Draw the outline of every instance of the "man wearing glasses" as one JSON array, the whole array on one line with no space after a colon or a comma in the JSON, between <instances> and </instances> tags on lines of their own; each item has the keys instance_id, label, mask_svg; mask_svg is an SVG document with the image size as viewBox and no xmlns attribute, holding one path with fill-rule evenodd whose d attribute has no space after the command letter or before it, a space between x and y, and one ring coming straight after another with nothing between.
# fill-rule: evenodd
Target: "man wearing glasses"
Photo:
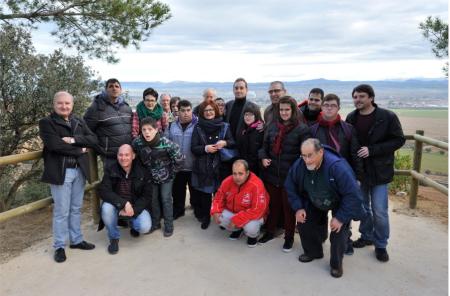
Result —
<instances>
[{"instance_id":1,"label":"man wearing glasses","mask_svg":"<svg viewBox=\"0 0 450 296\"><path fill-rule=\"evenodd\" d=\"M334 94L328 94L323 98L322 111L318 118L317 122L310 127L311 133L313 137L319 139L320 142L331 147L341 154L347 161L350 165L355 173L358 181L362 182L364 173L362 160L357 154L360 147L356 132L353 126L342 120L339 114L340 106L340 98ZM348 255L352 255L353 251L352 240L350 239L351 233L350 233L346 251L344 252ZM326 238L328 233L324 233L324 241Z\"/></svg>"},{"instance_id":2,"label":"man wearing glasses","mask_svg":"<svg viewBox=\"0 0 450 296\"><path fill-rule=\"evenodd\" d=\"M309 93L308 98L298 105L299 108L303 115L306 125L310 126L317 122L318 117L321 111L322 102L324 95L324 91L319 88L313 88Z\"/></svg>"},{"instance_id":3,"label":"man wearing glasses","mask_svg":"<svg viewBox=\"0 0 450 296\"><path fill-rule=\"evenodd\" d=\"M271 81L269 88L268 93L270 97L271 103L265 110L264 113L264 121L266 126L269 126L272 121L277 118L277 111L278 103L280 98L286 95L286 90L282 81L273 81L272 83Z\"/></svg>"},{"instance_id":4,"label":"man wearing glasses","mask_svg":"<svg viewBox=\"0 0 450 296\"><path fill-rule=\"evenodd\" d=\"M318 139L311 138L304 141L301 146L301 157L291 167L285 182L285 188L288 194L289 203L296 214L296 220L304 253L299 256L299 261L304 263L323 258L323 250L322 241L324 231L327 227L328 210L332 210L332 218L330 222L330 257L330 272L333 277L341 277L343 273L342 261L348 237L349 222L353 219L361 219L364 212L362 205L362 195L353 172L344 158L328 146L323 146Z\"/></svg>"}]
</instances>

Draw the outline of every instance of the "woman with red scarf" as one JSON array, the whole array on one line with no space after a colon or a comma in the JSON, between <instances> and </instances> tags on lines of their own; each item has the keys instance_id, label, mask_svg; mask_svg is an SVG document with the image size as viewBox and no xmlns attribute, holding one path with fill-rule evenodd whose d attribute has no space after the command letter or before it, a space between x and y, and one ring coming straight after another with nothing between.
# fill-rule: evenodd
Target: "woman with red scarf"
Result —
<instances>
[{"instance_id":1,"label":"woman with red scarf","mask_svg":"<svg viewBox=\"0 0 450 296\"><path fill-rule=\"evenodd\" d=\"M294 98L287 96L283 96L279 102L279 120L271 123L265 132L263 146L259 151L259 158L263 166L261 177L270 196L269 211L269 215L266 224L266 233L258 242L263 244L273 239L280 216L284 216L285 241L283 247L283 252L290 252L293 246L295 229L295 214L290 207L284 186L284 182L288 173L291 164L300 157L300 147L302 142L311 136L309 129L306 124L301 122L297 111L297 104Z\"/></svg>"},{"instance_id":2,"label":"woman with red scarf","mask_svg":"<svg viewBox=\"0 0 450 296\"><path fill-rule=\"evenodd\" d=\"M263 131L257 128L263 123L261 115L259 108L255 106L250 105L245 107L243 111L244 117L244 124L241 130L237 132L236 142L237 142L239 154L239 158L244 159L248 162L250 171L252 171L255 175L259 176L260 166L260 162L258 158L258 150L262 147L264 134Z\"/></svg>"}]
</instances>

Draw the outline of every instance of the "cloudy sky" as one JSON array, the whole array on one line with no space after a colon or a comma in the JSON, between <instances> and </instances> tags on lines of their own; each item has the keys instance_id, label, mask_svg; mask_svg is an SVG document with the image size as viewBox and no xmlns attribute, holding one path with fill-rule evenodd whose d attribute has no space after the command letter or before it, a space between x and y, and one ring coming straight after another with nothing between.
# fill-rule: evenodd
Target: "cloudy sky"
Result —
<instances>
[{"instance_id":1,"label":"cloudy sky","mask_svg":"<svg viewBox=\"0 0 450 296\"><path fill-rule=\"evenodd\" d=\"M143 43L140 50L130 49L118 51L120 63L113 65L97 60L86 61L104 78L115 77L122 81L161 81L166 82L178 80L191 81L231 81L241 76L252 82L263 82L275 80L290 81L320 78L343 80L371 80L443 77L441 70L443 62L434 58L427 40L422 37L417 25L429 15L439 16L447 21L448 9L447 0L375 0L363 1L331 0L306 1L302 0L277 1L267 0L262 1L248 0L244 1L162 0L171 7L172 18L155 29L149 40ZM48 42L49 38L44 31L34 33L37 50L44 52L57 45Z\"/></svg>"}]
</instances>

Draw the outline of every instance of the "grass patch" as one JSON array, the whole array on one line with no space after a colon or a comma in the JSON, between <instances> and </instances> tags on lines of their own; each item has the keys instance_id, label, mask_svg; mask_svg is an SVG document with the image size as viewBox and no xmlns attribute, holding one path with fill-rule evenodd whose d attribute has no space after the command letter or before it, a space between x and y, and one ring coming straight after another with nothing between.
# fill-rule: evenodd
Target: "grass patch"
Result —
<instances>
[{"instance_id":1,"label":"grass patch","mask_svg":"<svg viewBox=\"0 0 450 296\"><path fill-rule=\"evenodd\" d=\"M427 170L429 170L433 173L439 173L448 174L448 154L442 155L437 152L431 152L429 153L424 151L422 154L421 172L423 173ZM401 155L409 155L413 158L413 151L410 149L401 149L400 152Z\"/></svg>"}]
</instances>

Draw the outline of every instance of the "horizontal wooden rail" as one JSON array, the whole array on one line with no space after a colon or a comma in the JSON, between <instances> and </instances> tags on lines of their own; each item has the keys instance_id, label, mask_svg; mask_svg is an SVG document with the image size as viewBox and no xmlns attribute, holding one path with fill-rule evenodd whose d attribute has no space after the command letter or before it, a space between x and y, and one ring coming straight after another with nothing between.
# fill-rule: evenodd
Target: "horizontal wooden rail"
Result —
<instances>
[{"instance_id":1,"label":"horizontal wooden rail","mask_svg":"<svg viewBox=\"0 0 450 296\"><path fill-rule=\"evenodd\" d=\"M7 220L17 216L32 212L48 206L52 203L52 197L49 197L42 199L22 206L3 212L0 213L0 223ZM96 187L99 183L99 181L93 183L86 186L85 188L85 192L89 192L91 190L96 188Z\"/></svg>"},{"instance_id":2,"label":"horizontal wooden rail","mask_svg":"<svg viewBox=\"0 0 450 296\"><path fill-rule=\"evenodd\" d=\"M37 151L20 154L16 154L5 156L0 157L0 166L14 164L30 160L33 160L38 159L42 157L42 149L41 151Z\"/></svg>"},{"instance_id":3,"label":"horizontal wooden rail","mask_svg":"<svg viewBox=\"0 0 450 296\"><path fill-rule=\"evenodd\" d=\"M416 171L415 170L411 170L411 176L416 179L420 182L435 189L444 194L448 195L448 188L443 185L440 184L435 181Z\"/></svg>"},{"instance_id":4,"label":"horizontal wooden rail","mask_svg":"<svg viewBox=\"0 0 450 296\"><path fill-rule=\"evenodd\" d=\"M422 142L448 151L448 143L431 138L416 134L413 135L413 136L416 141Z\"/></svg>"}]
</instances>

